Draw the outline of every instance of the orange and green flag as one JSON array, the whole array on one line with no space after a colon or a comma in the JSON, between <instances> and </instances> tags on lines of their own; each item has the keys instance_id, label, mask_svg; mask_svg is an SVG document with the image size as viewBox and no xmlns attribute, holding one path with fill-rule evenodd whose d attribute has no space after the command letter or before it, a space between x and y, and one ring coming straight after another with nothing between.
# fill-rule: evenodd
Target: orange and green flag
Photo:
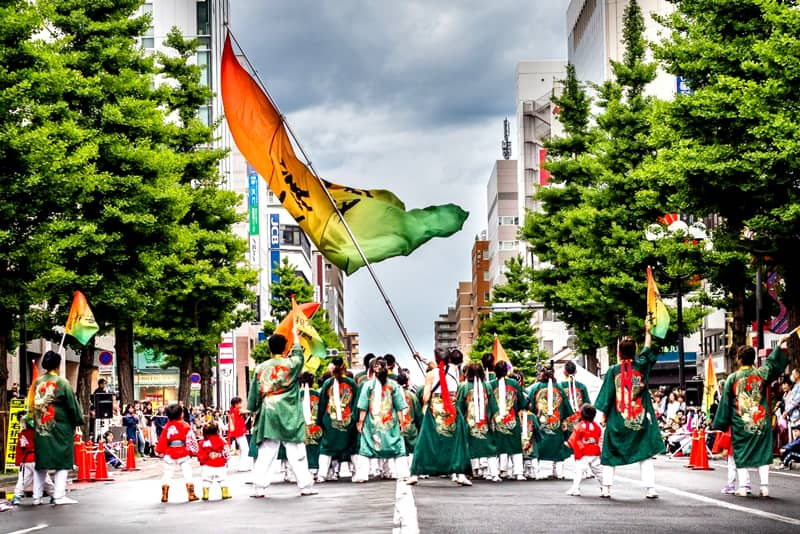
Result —
<instances>
[{"instance_id":1,"label":"orange and green flag","mask_svg":"<svg viewBox=\"0 0 800 534\"><path fill-rule=\"evenodd\" d=\"M653 277L651 268L647 266L647 311L646 320L650 326L650 331L653 336L662 339L665 337L669 326L670 318L669 313L661 298Z\"/></svg>"},{"instance_id":2,"label":"orange and green flag","mask_svg":"<svg viewBox=\"0 0 800 534\"><path fill-rule=\"evenodd\" d=\"M65 327L65 332L79 341L82 345L86 345L99 329L92 312L85 297L81 291L76 291L72 303Z\"/></svg>"},{"instance_id":3,"label":"orange and green flag","mask_svg":"<svg viewBox=\"0 0 800 534\"><path fill-rule=\"evenodd\" d=\"M310 318L304 311L295 301L294 296L291 297L292 306L292 310L291 314L293 325L296 330L299 337L299 341L304 350L305 360L304 369L309 371L315 373L322 363L322 359L326 356L326 348L323 341L316 330L311 323ZM294 339L290 339L291 343L294 344Z\"/></svg>"},{"instance_id":4,"label":"orange and green flag","mask_svg":"<svg viewBox=\"0 0 800 534\"><path fill-rule=\"evenodd\" d=\"M221 88L226 120L237 146L245 158L267 182L271 190L325 257L349 275L365 265L328 196L326 188L370 262L377 262L394 256L407 255L434 237L447 237L460 230L468 216L467 212L453 204L406 210L404 203L390 191L348 187L327 182L323 184L296 155L280 114L236 57L228 35L221 60Z\"/></svg>"},{"instance_id":5,"label":"orange and green flag","mask_svg":"<svg viewBox=\"0 0 800 534\"><path fill-rule=\"evenodd\" d=\"M711 418L710 410L714 402L715 395L717 391L717 387L716 376L713 363L713 359L710 354L707 357L704 382L704 388L702 404L702 408L708 418Z\"/></svg>"}]
</instances>

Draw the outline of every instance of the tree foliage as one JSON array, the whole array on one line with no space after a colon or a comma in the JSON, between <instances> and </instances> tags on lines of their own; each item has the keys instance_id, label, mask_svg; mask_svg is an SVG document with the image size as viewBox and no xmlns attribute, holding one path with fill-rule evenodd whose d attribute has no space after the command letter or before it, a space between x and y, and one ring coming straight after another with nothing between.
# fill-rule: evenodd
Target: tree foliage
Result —
<instances>
[{"instance_id":1,"label":"tree foliage","mask_svg":"<svg viewBox=\"0 0 800 534\"><path fill-rule=\"evenodd\" d=\"M800 15L796 3L757 0L729 1L692 0L677 2L674 14L661 20L669 30L669 39L656 46L656 55L669 73L683 77L692 89L689 95L678 95L665 109L658 131L660 144L657 172L666 178L674 190L674 200L699 215L718 215L722 222L714 231L714 246L722 255L713 266L712 279L731 296L727 303L734 311L734 345L743 344L751 316L745 309L745 287L752 287L751 260L759 268L766 265L783 276L785 287L782 297L790 312L790 325L796 325L800 319L800 276L797 272L795 252L800 242L800 191L798 187L800 112L796 96L800 87ZM798 343L793 340L789 346L795 362L800 361Z\"/></svg>"},{"instance_id":2,"label":"tree foliage","mask_svg":"<svg viewBox=\"0 0 800 534\"><path fill-rule=\"evenodd\" d=\"M473 343L470 358L478 362L483 354L492 352L495 334L500 341L515 369L521 372L528 378L535 376L536 363L546 358L546 354L539 349L535 331L531 325L533 311L524 310L517 312L495 312L483 317L478 330L478 335ZM499 303L517 303L525 307L530 301L530 270L524 266L520 258L512 258L507 261L506 283L494 287L490 304Z\"/></svg>"},{"instance_id":3,"label":"tree foliage","mask_svg":"<svg viewBox=\"0 0 800 534\"><path fill-rule=\"evenodd\" d=\"M535 197L540 209L528 214L521 233L531 246L541 264L533 273L532 294L574 329L578 347L590 355L600 347L612 347L621 331L638 335L643 331L646 291L645 266L661 263L672 270L678 254L666 254L677 246L686 254L692 251L689 245L676 243L655 248L643 238L645 228L670 211L665 191L646 176L642 169L652 158L656 148L650 135L657 103L644 93L646 85L654 80L656 65L646 61L643 17L638 3L632 0L625 9L623 35L625 49L622 62L612 61L613 78L596 87L598 111L591 121L590 102L572 67L568 67L563 93L557 100L565 135L547 142L550 159L546 165L552 176L552 186L540 188ZM687 314L685 332L689 332L697 320Z\"/></svg>"},{"instance_id":4,"label":"tree foliage","mask_svg":"<svg viewBox=\"0 0 800 534\"><path fill-rule=\"evenodd\" d=\"M199 67L190 63L197 51L198 40L185 40L177 27L169 32L165 43L174 53L159 53L160 72L166 81L158 90L167 111L176 115L178 119L168 125L171 132L166 143L180 156L179 185L189 199L189 208L184 215L173 223L171 242L158 259L162 281L149 313L142 320L136 337L142 345L171 356L170 361L181 369L178 399L188 403L191 372L201 370L202 403L211 404L211 362L216 356L222 333L250 319L252 314L248 305L255 297L250 289L257 281L257 272L241 264L248 244L233 233L233 225L243 218L237 211L240 198L238 194L220 188L219 162L227 155L224 150L210 148L213 140L213 128L198 119L197 109L213 96L210 88L201 84Z\"/></svg>"}]
</instances>

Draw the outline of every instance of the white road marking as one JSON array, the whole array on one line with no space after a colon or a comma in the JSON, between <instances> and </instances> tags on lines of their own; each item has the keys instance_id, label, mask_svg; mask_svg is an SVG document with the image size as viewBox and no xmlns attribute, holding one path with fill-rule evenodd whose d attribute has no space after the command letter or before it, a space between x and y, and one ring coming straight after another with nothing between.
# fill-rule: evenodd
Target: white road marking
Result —
<instances>
[{"instance_id":1,"label":"white road marking","mask_svg":"<svg viewBox=\"0 0 800 534\"><path fill-rule=\"evenodd\" d=\"M8 534L24 534L44 529L48 527L48 525L46 524L41 524L25 529L15 531L7 533Z\"/></svg>"},{"instance_id":2,"label":"white road marking","mask_svg":"<svg viewBox=\"0 0 800 534\"><path fill-rule=\"evenodd\" d=\"M800 474L770 469L770 476L779 476L800 478ZM709 461L709 465L721 469L727 469L727 463L722 463L718 461ZM666 460L673 463L680 463L683 458L667 458Z\"/></svg>"},{"instance_id":3,"label":"white road marking","mask_svg":"<svg viewBox=\"0 0 800 534\"><path fill-rule=\"evenodd\" d=\"M737 511L797 526L800 526L800 519L797 519L752 508L747 507L689 492L675 488L657 484L656 487L659 491L665 491L675 495L699 501L708 504L731 510ZM642 481L622 476L615 476L615 480L618 479L640 486Z\"/></svg>"},{"instance_id":4,"label":"white road marking","mask_svg":"<svg viewBox=\"0 0 800 534\"><path fill-rule=\"evenodd\" d=\"M398 479L396 486L396 496L393 523L393 534L419 534L417 512L411 487L402 479Z\"/></svg>"}]
</instances>

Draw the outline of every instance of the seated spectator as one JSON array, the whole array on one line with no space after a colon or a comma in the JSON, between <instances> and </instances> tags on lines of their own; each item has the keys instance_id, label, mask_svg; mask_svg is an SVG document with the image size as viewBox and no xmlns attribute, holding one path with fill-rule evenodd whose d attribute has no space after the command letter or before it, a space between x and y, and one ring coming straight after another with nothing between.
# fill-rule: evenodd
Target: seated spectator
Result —
<instances>
[{"instance_id":1,"label":"seated spectator","mask_svg":"<svg viewBox=\"0 0 800 534\"><path fill-rule=\"evenodd\" d=\"M797 425L792 428L792 441L780 449L782 465L779 469L788 469L792 467L793 463L800 461L800 425Z\"/></svg>"},{"instance_id":2,"label":"seated spectator","mask_svg":"<svg viewBox=\"0 0 800 534\"><path fill-rule=\"evenodd\" d=\"M109 431L102 436L102 440L104 445L104 454L106 463L113 468L120 469L124 467L121 461L117 455L119 451L120 444L114 442L113 432ZM101 439L98 435L98 443Z\"/></svg>"}]
</instances>

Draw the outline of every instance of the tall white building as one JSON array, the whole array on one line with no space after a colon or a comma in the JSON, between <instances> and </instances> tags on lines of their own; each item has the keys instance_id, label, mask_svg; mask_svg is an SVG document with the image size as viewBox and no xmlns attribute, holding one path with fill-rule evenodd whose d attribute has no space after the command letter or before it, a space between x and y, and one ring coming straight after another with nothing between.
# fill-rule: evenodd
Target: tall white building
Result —
<instances>
[{"instance_id":1,"label":"tall white building","mask_svg":"<svg viewBox=\"0 0 800 534\"><path fill-rule=\"evenodd\" d=\"M488 276L492 287L505 283L505 264L510 258L518 256L520 247L518 235L520 220L518 208L517 169L518 160L497 160L493 168L487 186L487 232L489 264Z\"/></svg>"},{"instance_id":2,"label":"tall white building","mask_svg":"<svg viewBox=\"0 0 800 534\"><path fill-rule=\"evenodd\" d=\"M567 9L566 19L568 39L568 59L575 67L578 79L585 82L601 83L611 78L612 74L610 60L622 61L624 50L622 39L623 21L624 12L628 4L628 0L571 0ZM675 7L666 0L638 0L645 20L645 37L648 42L659 42L662 38L659 34L662 28L653 19L653 14L664 15L669 14ZM671 99L677 89L677 78L659 69L656 79L647 88L648 94L664 99Z\"/></svg>"},{"instance_id":3,"label":"tall white building","mask_svg":"<svg viewBox=\"0 0 800 534\"><path fill-rule=\"evenodd\" d=\"M341 338L344 338L343 274L322 258L308 238L268 188L266 183L248 163L235 145L225 121L221 121L215 132L215 147L229 150L228 156L220 163L220 173L224 187L242 196L240 211L247 214L246 219L234 227L234 233L249 241L247 261L259 271L258 283L252 288L258 297L254 308L255 320L224 334L219 347L219 388L221 405L226 406L233 395L243 396L247 389L249 371L255 366L249 352L262 337L263 321L273 319L269 305L271 284L277 279L274 267L286 258L295 269L295 273L315 288L315 300L322 303ZM164 51L163 43L172 27L178 27L185 37L196 37L201 44L195 60L202 69L202 81L214 91L214 96L197 112L206 124L211 124L225 114L220 93L220 63L226 35L225 25L229 23L230 0L151 0L142 5L141 12L152 14L153 23L141 38L142 47L153 52Z\"/></svg>"}]
</instances>

